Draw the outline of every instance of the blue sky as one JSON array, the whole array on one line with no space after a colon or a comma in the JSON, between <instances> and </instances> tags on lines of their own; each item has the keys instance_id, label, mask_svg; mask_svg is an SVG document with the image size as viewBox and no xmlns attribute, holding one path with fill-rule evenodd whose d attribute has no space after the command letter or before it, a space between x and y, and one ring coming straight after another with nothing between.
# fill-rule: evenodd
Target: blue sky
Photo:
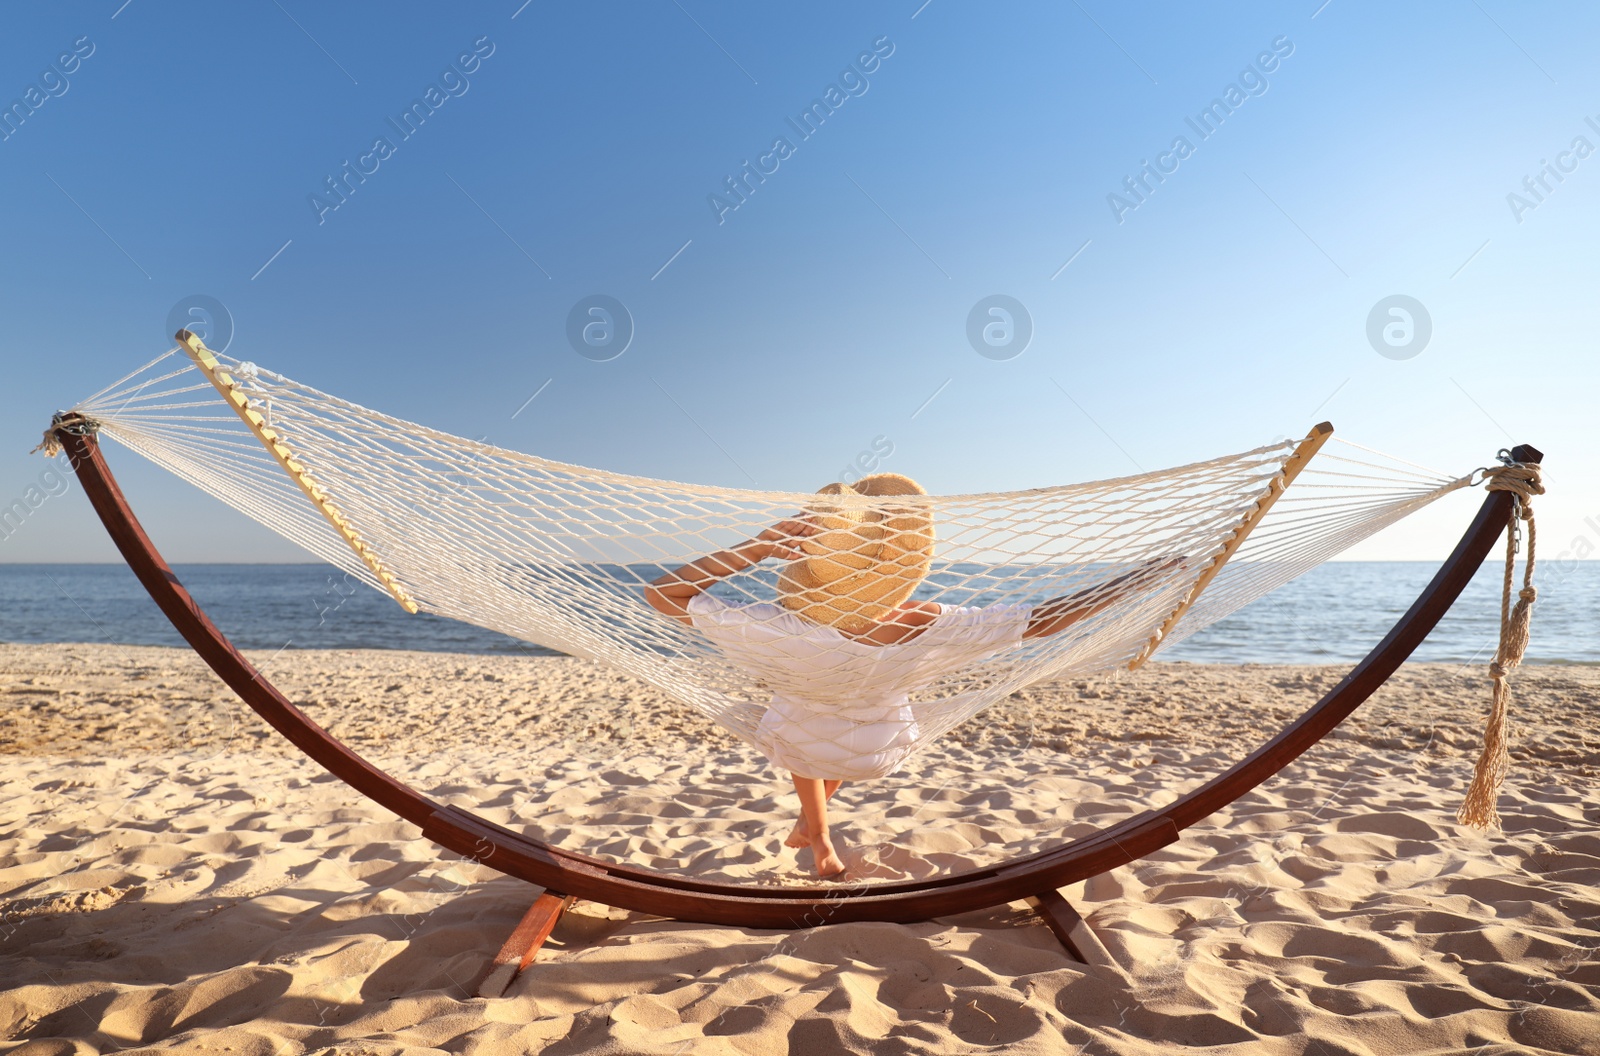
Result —
<instances>
[{"instance_id":1,"label":"blue sky","mask_svg":"<svg viewBox=\"0 0 1600 1056\"><path fill-rule=\"evenodd\" d=\"M571 462L686 481L808 490L836 477L864 449L893 447L882 467L914 475L935 493L997 490L1124 474L1251 447L1331 418L1343 436L1442 470L1465 472L1516 440L1543 446L1553 493L1539 504L1546 553L1600 545L1600 446L1593 429L1600 162L1573 143L1600 145L1599 11L1582 5L1308 3L1221 10L1184 5L894 3L765 8L691 0L631 4L315 5L299 0L221 5L111 1L9 10L0 44L0 98L37 102L0 144L5 340L0 406L0 502L24 496L45 465L27 454L51 415L168 347L168 316L195 294L220 301L233 325L229 352L349 399L459 434ZM157 541L173 560L294 560L291 546L118 448L112 462ZM48 499L0 543L0 562L116 559L77 489ZM1446 552L1477 500L1460 494L1359 552L1365 557L1432 558ZM581 355L568 340L568 315L591 294L615 298L632 318L633 340L619 356ZM968 340L968 314L992 294L1014 298L1032 321L1029 346L980 355ZM1432 326L1428 344L1380 355L1368 338L1368 315L1394 294L1420 302ZM833 85L836 108L806 138L790 123ZM725 183L749 162L771 170L733 209ZM1190 122L1233 85L1235 104L1203 139ZM1147 162L1172 169L1137 201L1124 185ZM405 137L394 122L432 87L433 111ZM340 198L326 188L349 164L369 171ZM1535 196L1523 184L1547 163L1566 170Z\"/></svg>"}]
</instances>

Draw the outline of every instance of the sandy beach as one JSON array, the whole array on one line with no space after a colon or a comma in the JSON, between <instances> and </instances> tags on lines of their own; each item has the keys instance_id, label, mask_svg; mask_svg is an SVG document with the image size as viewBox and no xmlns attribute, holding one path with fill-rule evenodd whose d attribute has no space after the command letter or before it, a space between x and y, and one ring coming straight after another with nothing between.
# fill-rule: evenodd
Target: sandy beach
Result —
<instances>
[{"instance_id":1,"label":"sandy beach","mask_svg":"<svg viewBox=\"0 0 1600 1056\"><path fill-rule=\"evenodd\" d=\"M94 645L0 646L0 1053L39 1054L150 1050L220 1053L1167 1053L1191 1049L1240 1054L1600 1053L1600 668L1535 665L1515 675L1513 762L1500 833L1478 835L1455 824L1489 700L1482 666L1409 665L1340 729L1270 782L1151 858L1067 889L1117 963L1078 965L1024 904L913 925L843 924L792 934L683 923L579 902L504 999L471 996L536 889L446 855L305 759L239 703L189 651ZM253 654L283 691L357 750L432 795L586 853L694 875L762 884L808 883L810 858L781 847L797 803L785 777L744 746L644 685L581 660L374 651ZM1335 683L1342 669L1159 663L1114 681L1039 684L961 728L891 779L844 789L834 811L855 880L924 876L1043 848L1179 795L1238 758Z\"/></svg>"}]
</instances>

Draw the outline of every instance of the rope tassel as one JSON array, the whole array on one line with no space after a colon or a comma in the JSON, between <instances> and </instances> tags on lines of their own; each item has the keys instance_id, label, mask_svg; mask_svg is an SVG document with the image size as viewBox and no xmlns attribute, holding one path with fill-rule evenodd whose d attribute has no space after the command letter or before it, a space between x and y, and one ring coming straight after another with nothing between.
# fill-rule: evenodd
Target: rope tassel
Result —
<instances>
[{"instance_id":1,"label":"rope tassel","mask_svg":"<svg viewBox=\"0 0 1600 1056\"><path fill-rule=\"evenodd\" d=\"M1513 492L1515 506L1508 527L1506 557L1501 610L1501 634L1496 656L1488 669L1493 683L1493 698L1483 743L1473 778L1456 818L1461 824L1480 829L1500 829L1501 822L1496 803L1509 769L1510 760L1507 724L1511 693L1508 680L1511 671L1521 663L1529 643L1532 606L1538 594L1532 582L1536 560L1536 528L1530 497L1544 493L1538 464L1509 462L1504 466L1487 470L1487 489ZM1527 520L1528 550L1524 566L1523 583L1514 607L1511 603L1520 521Z\"/></svg>"}]
</instances>

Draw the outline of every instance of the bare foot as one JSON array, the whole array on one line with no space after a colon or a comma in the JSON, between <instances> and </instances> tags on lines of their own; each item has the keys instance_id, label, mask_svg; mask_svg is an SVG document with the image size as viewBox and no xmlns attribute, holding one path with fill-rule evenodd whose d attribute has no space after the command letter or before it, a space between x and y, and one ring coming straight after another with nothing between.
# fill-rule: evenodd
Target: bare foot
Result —
<instances>
[{"instance_id":1,"label":"bare foot","mask_svg":"<svg viewBox=\"0 0 1600 1056\"><path fill-rule=\"evenodd\" d=\"M820 879L836 878L845 872L845 865L826 836L811 841L814 858L815 872Z\"/></svg>"},{"instance_id":2,"label":"bare foot","mask_svg":"<svg viewBox=\"0 0 1600 1056\"><path fill-rule=\"evenodd\" d=\"M801 849L811 845L811 838L803 817L796 821L794 828L784 841L785 846L795 849Z\"/></svg>"}]
</instances>

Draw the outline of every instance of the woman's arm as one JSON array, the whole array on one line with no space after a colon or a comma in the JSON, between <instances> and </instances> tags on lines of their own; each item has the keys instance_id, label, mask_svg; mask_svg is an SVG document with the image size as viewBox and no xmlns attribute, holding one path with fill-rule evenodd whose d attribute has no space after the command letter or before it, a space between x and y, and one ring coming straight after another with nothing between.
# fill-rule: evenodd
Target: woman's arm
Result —
<instances>
[{"instance_id":1,"label":"woman's arm","mask_svg":"<svg viewBox=\"0 0 1600 1056\"><path fill-rule=\"evenodd\" d=\"M1047 601L1035 607L1022 637L1026 639L1052 635L1107 608L1120 599L1134 592L1161 574L1183 564L1186 559L1182 556L1165 559L1153 559L1133 571L1102 584Z\"/></svg>"},{"instance_id":2,"label":"woman's arm","mask_svg":"<svg viewBox=\"0 0 1600 1056\"><path fill-rule=\"evenodd\" d=\"M789 519L767 528L755 538L703 557L663 574L645 587L645 599L652 607L690 627L693 622L687 611L687 603L716 581L749 568L770 557L792 559L805 556L798 546L799 539L817 532L817 526L805 520Z\"/></svg>"}]
</instances>

